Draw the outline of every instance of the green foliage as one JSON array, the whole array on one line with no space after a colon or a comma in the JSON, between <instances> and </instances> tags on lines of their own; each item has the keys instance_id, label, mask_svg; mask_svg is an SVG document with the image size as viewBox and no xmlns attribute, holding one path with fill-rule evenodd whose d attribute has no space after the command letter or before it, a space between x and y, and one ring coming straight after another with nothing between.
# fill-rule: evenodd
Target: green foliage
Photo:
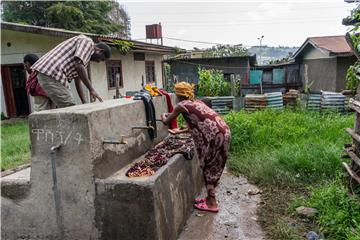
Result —
<instances>
[{"instance_id":1,"label":"green foliage","mask_svg":"<svg viewBox=\"0 0 360 240\"><path fill-rule=\"evenodd\" d=\"M23 121L12 124L2 124L1 127L1 170L5 170L29 162L30 157L29 150L29 143L30 145L28 124L26 121Z\"/></svg>"},{"instance_id":2,"label":"green foliage","mask_svg":"<svg viewBox=\"0 0 360 240\"><path fill-rule=\"evenodd\" d=\"M203 52L202 57L206 58L211 57L220 57L239 56L247 56L249 55L247 49L241 44L237 45L217 45L207 49Z\"/></svg>"},{"instance_id":3,"label":"green foliage","mask_svg":"<svg viewBox=\"0 0 360 240\"><path fill-rule=\"evenodd\" d=\"M338 179L317 189L314 188L309 198L306 202L307 206L315 208L319 211L316 219L322 231L325 235L326 239L335 239L342 240L355 239L360 240L360 210L359 199L351 198L347 195L347 189Z\"/></svg>"},{"instance_id":4,"label":"green foliage","mask_svg":"<svg viewBox=\"0 0 360 240\"><path fill-rule=\"evenodd\" d=\"M115 46L115 48L119 50L122 55L126 55L130 50L131 52L131 49L134 45L134 43L124 40L113 40L112 42Z\"/></svg>"},{"instance_id":5,"label":"green foliage","mask_svg":"<svg viewBox=\"0 0 360 240\"><path fill-rule=\"evenodd\" d=\"M356 72L359 71L360 71L360 66L358 62L354 63L356 64L350 66L347 71L346 78L346 88L349 90L356 91L356 90L358 86L359 82L356 77Z\"/></svg>"},{"instance_id":6,"label":"green foliage","mask_svg":"<svg viewBox=\"0 0 360 240\"><path fill-rule=\"evenodd\" d=\"M123 31L126 36L126 32L128 21L124 21L126 24L121 24L116 21L109 18L109 15L112 10L122 8L119 4L113 1L107 0L101 1L19 1L9 2L11 1L2 2L3 8L2 18L6 21L41 26L59 28L70 30L78 31L101 34L108 34ZM122 11L124 20L129 19L125 11Z\"/></svg>"},{"instance_id":7,"label":"green foliage","mask_svg":"<svg viewBox=\"0 0 360 240\"><path fill-rule=\"evenodd\" d=\"M360 211L358 206L346 196L346 189L338 180L335 184L325 185L329 182L334 182L343 171L340 159L343 144L351 142L350 138L343 129L353 126L354 116L350 115L342 115L335 113L323 113L303 111L293 111L287 110L280 112L268 109L252 113L242 112L228 114L225 119L231 129L232 136L231 157L228 164L233 173L243 174L262 188L264 192L262 197L266 201L266 205L260 210L260 218L271 239L301 239L301 234L309 230L316 230L313 225L310 229L300 224L297 229L288 227L288 222L292 212L287 210L290 199L289 195L294 193L298 200L293 203L292 210L298 206L303 205L317 208L319 212L316 219L327 239L344 239L359 240L359 217ZM318 190L314 187L310 198L307 202L306 197L298 198L304 196L310 186L323 186Z\"/></svg>"},{"instance_id":8,"label":"green foliage","mask_svg":"<svg viewBox=\"0 0 360 240\"><path fill-rule=\"evenodd\" d=\"M199 76L199 82L197 88L197 95L200 96L206 96L210 97L217 96L229 96L231 90L230 83L225 80L222 71L211 69L205 69L199 68L198 72Z\"/></svg>"},{"instance_id":9,"label":"green foliage","mask_svg":"<svg viewBox=\"0 0 360 240\"><path fill-rule=\"evenodd\" d=\"M225 119L230 127L232 134L231 159L229 162L230 168L236 172L247 175L251 180L255 181L259 184L273 184L277 186L297 186L312 183L326 179L331 179L335 177L336 171L341 169L339 155L343 144L351 141L350 137L346 135L344 129L353 125L354 116L343 116L335 113L323 114L312 112L295 112L288 110L281 112L269 110L265 110L252 113L241 112L228 114Z\"/></svg>"},{"instance_id":10,"label":"green foliage","mask_svg":"<svg viewBox=\"0 0 360 240\"><path fill-rule=\"evenodd\" d=\"M4 113L5 112L1 112L1 120L3 120L7 119Z\"/></svg>"}]
</instances>

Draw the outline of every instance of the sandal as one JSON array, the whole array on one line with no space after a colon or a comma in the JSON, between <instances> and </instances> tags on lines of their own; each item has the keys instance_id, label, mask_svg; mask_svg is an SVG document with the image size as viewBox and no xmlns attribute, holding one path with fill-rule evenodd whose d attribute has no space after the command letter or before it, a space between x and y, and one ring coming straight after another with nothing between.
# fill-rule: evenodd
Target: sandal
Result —
<instances>
[{"instance_id":1,"label":"sandal","mask_svg":"<svg viewBox=\"0 0 360 240\"><path fill-rule=\"evenodd\" d=\"M219 209L218 207L216 208L209 208L206 202L201 203L195 204L195 208L199 210L211 212L216 213L220 210Z\"/></svg>"},{"instance_id":2,"label":"sandal","mask_svg":"<svg viewBox=\"0 0 360 240\"><path fill-rule=\"evenodd\" d=\"M201 203L206 202L206 198L196 198L195 201L196 205L197 204Z\"/></svg>"}]
</instances>

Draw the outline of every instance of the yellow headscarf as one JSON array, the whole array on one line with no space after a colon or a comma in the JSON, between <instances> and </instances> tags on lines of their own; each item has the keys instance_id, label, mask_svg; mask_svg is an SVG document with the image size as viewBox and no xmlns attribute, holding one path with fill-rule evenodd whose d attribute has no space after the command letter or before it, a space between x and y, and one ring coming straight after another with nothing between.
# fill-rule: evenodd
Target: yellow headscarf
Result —
<instances>
[{"instance_id":1,"label":"yellow headscarf","mask_svg":"<svg viewBox=\"0 0 360 240\"><path fill-rule=\"evenodd\" d=\"M190 84L186 82L179 82L181 83L177 83L174 87L175 94L179 96L183 96L188 98L189 99L193 101L195 96L194 95L194 84Z\"/></svg>"}]
</instances>

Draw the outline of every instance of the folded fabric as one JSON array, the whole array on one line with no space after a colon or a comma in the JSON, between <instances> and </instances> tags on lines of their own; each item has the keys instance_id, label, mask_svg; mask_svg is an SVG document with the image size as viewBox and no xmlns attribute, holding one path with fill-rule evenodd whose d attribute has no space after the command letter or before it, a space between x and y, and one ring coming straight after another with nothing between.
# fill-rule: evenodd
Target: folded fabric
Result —
<instances>
[{"instance_id":1,"label":"folded fabric","mask_svg":"<svg viewBox=\"0 0 360 240\"><path fill-rule=\"evenodd\" d=\"M153 103L152 98L149 93L145 91L141 91L141 92L135 94L134 99L135 100L142 100L144 104L145 108L146 116L146 126L151 126L154 128L149 128L148 131L150 138L153 139L157 137L157 133L156 116L155 108Z\"/></svg>"},{"instance_id":2,"label":"folded fabric","mask_svg":"<svg viewBox=\"0 0 360 240\"><path fill-rule=\"evenodd\" d=\"M194 157L195 150L193 142L191 138L178 139L174 136L169 136L152 149L145 155L144 159L136 163L127 171L126 175L129 177L134 177L149 176L153 175L156 171L167 163L170 158L176 154L182 154L186 160L190 160Z\"/></svg>"},{"instance_id":3,"label":"folded fabric","mask_svg":"<svg viewBox=\"0 0 360 240\"><path fill-rule=\"evenodd\" d=\"M173 104L172 106L171 98L169 94L166 90L162 89L159 89L159 92L166 97L167 104L168 108L168 112L171 113L174 109ZM176 129L178 126L177 121L175 118L174 120L170 122L170 124L169 128L172 129Z\"/></svg>"},{"instance_id":4,"label":"folded fabric","mask_svg":"<svg viewBox=\"0 0 360 240\"><path fill-rule=\"evenodd\" d=\"M48 97L48 95L46 92L39 83L37 77L37 72L32 72L29 76L26 82L26 89L29 95L30 94L32 96L41 96Z\"/></svg>"}]
</instances>

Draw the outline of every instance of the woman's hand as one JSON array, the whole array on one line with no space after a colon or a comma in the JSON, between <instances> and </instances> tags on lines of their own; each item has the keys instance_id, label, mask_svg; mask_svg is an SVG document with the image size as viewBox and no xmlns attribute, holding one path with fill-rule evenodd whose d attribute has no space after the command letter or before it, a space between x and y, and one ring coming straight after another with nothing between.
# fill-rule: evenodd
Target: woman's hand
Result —
<instances>
[{"instance_id":1,"label":"woman's hand","mask_svg":"<svg viewBox=\"0 0 360 240\"><path fill-rule=\"evenodd\" d=\"M169 115L169 113L164 113L161 115L161 119L164 123L166 119L167 119Z\"/></svg>"}]
</instances>

